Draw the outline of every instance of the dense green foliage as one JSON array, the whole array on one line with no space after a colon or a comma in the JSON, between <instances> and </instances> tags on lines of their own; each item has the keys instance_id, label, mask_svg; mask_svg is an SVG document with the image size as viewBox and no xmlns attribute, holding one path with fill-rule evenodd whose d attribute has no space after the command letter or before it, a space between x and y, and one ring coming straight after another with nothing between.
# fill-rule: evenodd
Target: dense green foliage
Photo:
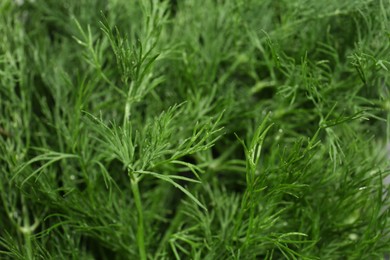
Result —
<instances>
[{"instance_id":1,"label":"dense green foliage","mask_svg":"<svg viewBox=\"0 0 390 260\"><path fill-rule=\"evenodd\" d=\"M389 173L386 145L390 140L390 5L388 0L280 0L80 0L76 1L40 0L1 0L0 8L0 259L379 259L390 252L389 186L382 181Z\"/></svg>"}]
</instances>

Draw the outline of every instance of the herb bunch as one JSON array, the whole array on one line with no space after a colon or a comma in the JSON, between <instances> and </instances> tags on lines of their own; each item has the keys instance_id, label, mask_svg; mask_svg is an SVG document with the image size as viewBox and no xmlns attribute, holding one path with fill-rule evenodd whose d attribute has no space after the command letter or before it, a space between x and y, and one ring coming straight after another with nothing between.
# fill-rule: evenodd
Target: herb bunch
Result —
<instances>
[{"instance_id":1,"label":"herb bunch","mask_svg":"<svg viewBox=\"0 0 390 260\"><path fill-rule=\"evenodd\" d=\"M390 141L390 52L389 3L383 0L309 1L236 0L230 1L189 0L81 1L27 0L23 1L3 0L0 4L0 201L0 258L17 259L380 259L390 251L389 186L384 180L390 175L386 145Z\"/></svg>"}]
</instances>

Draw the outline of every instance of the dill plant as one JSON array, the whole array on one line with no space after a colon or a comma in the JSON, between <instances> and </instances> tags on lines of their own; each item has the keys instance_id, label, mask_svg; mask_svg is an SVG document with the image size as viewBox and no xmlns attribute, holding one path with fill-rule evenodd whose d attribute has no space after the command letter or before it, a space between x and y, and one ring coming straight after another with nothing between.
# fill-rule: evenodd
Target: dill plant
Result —
<instances>
[{"instance_id":1,"label":"dill plant","mask_svg":"<svg viewBox=\"0 0 390 260\"><path fill-rule=\"evenodd\" d=\"M0 4L0 197L0 257L6 259L380 259L390 252L388 183L384 181L389 175L387 147L389 141L389 71L390 65L389 2L380 0L314 1L201 0L171 1L162 0L106 1L3 0Z\"/></svg>"}]
</instances>

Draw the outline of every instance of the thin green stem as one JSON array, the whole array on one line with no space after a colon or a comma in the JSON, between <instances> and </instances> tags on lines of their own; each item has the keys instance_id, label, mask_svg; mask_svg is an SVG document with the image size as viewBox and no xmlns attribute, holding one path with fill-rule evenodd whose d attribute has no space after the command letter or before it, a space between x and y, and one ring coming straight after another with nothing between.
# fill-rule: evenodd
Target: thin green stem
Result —
<instances>
[{"instance_id":1,"label":"thin green stem","mask_svg":"<svg viewBox=\"0 0 390 260\"><path fill-rule=\"evenodd\" d=\"M142 204L138 185L138 179L129 169L129 174L131 187L134 197L136 207L138 215L137 236L137 240L138 248L141 260L146 260L146 252L144 238L144 220Z\"/></svg>"},{"instance_id":2,"label":"thin green stem","mask_svg":"<svg viewBox=\"0 0 390 260\"><path fill-rule=\"evenodd\" d=\"M248 198L249 196L248 187L244 194L241 205L239 214L237 218L237 220L235 224L235 227L233 231L233 240L238 240L238 232L240 227L241 227L243 220L244 215L246 212L247 205L248 203Z\"/></svg>"},{"instance_id":3,"label":"thin green stem","mask_svg":"<svg viewBox=\"0 0 390 260\"><path fill-rule=\"evenodd\" d=\"M33 254L31 240L31 232L30 221L28 213L28 210L25 203L24 197L22 195L22 203L23 221L23 225L22 230L21 228L25 241L25 248L28 260L32 260L33 258Z\"/></svg>"},{"instance_id":4,"label":"thin green stem","mask_svg":"<svg viewBox=\"0 0 390 260\"><path fill-rule=\"evenodd\" d=\"M124 127L127 126L129 119L131 111L131 107L132 103L131 97L134 87L134 85L133 80L130 84L126 98L126 101L123 121L123 125Z\"/></svg>"},{"instance_id":5,"label":"thin green stem","mask_svg":"<svg viewBox=\"0 0 390 260\"><path fill-rule=\"evenodd\" d=\"M168 243L167 243L172 234L173 234L179 225L182 220L184 215L182 209L182 203L177 210L178 213L177 213L172 221L170 221L170 224L159 244L158 248L156 252L155 257L157 260L160 256L160 255Z\"/></svg>"}]
</instances>

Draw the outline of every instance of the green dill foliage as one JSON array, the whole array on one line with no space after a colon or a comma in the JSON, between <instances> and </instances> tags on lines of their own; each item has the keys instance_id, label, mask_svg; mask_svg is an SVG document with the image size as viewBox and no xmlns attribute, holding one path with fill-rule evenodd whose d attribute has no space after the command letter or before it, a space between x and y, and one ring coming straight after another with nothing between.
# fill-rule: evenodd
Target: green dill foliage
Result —
<instances>
[{"instance_id":1,"label":"green dill foliage","mask_svg":"<svg viewBox=\"0 0 390 260\"><path fill-rule=\"evenodd\" d=\"M50 0L1 0L0 8L0 259L382 259L390 253L389 184L384 180L390 176L388 148L390 136L390 3L385 0L306 1L242 0L103 0L64 1Z\"/></svg>"}]
</instances>

